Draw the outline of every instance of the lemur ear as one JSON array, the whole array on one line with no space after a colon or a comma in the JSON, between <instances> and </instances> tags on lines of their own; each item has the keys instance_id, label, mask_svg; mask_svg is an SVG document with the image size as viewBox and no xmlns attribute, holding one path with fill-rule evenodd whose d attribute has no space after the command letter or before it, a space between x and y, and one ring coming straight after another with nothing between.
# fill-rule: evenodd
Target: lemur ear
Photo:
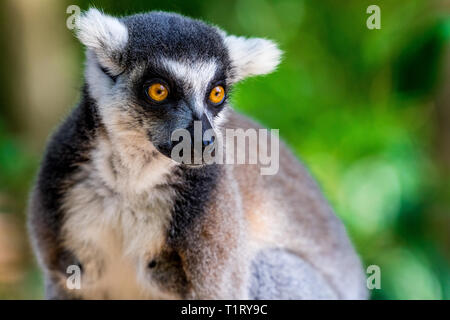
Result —
<instances>
[{"instance_id":1,"label":"lemur ear","mask_svg":"<svg viewBox=\"0 0 450 320\"><path fill-rule=\"evenodd\" d=\"M235 82L250 76L266 74L274 71L280 62L281 58L282 52L274 42L263 38L252 38L238 37L230 35L224 37L225 44L228 49L230 57L234 69L234 73Z\"/></svg>"},{"instance_id":2,"label":"lemur ear","mask_svg":"<svg viewBox=\"0 0 450 320\"><path fill-rule=\"evenodd\" d=\"M96 9L92 8L82 14L78 20L76 28L76 34L78 38L87 48L95 54L101 66L113 71L121 68L119 64L121 55L128 41L128 30L124 23L117 18L105 14Z\"/></svg>"}]
</instances>

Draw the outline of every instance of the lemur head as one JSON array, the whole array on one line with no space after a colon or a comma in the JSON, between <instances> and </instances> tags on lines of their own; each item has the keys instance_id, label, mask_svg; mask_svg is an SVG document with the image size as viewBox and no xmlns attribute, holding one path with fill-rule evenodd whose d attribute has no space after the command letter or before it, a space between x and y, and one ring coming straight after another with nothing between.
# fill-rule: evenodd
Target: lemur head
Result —
<instances>
[{"instance_id":1,"label":"lemur head","mask_svg":"<svg viewBox=\"0 0 450 320\"><path fill-rule=\"evenodd\" d=\"M259 38L247 38L228 35L216 27L174 13L153 12L120 18L108 16L95 9L90 9L80 17L77 27L77 36L87 49L86 80L88 93L96 102L101 120L109 135L113 137L145 137L150 146L169 157L173 146L171 139L172 132L177 129L192 130L194 121L201 121L203 131L210 129L217 130L221 123L231 87L236 82L249 76L264 74L274 71L280 60L281 52L273 42ZM211 141L204 141L207 145Z\"/></svg>"}]
</instances>

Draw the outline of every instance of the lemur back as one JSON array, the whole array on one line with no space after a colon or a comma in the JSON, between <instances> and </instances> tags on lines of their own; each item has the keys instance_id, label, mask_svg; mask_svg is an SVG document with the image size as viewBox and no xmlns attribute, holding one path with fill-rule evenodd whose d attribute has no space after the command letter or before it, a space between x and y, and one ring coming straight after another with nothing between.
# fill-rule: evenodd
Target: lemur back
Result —
<instances>
[{"instance_id":1,"label":"lemur back","mask_svg":"<svg viewBox=\"0 0 450 320\"><path fill-rule=\"evenodd\" d=\"M228 103L228 94L234 83L249 76L268 73L278 65L281 53L274 43L264 39L229 36L218 28L179 15L159 12L114 19L92 8L80 18L77 35L87 49L85 83L80 102L50 139L30 201L29 228L34 248L45 276L47 297L55 299L179 299L265 299L366 298L364 279L360 262L342 226L305 169L282 143L280 149L278 173L271 175L260 175L261 164L204 164L193 166L178 163L171 158L171 133L179 127L191 131L192 122L197 121L216 132L224 132L228 129L261 129L258 125L232 110ZM82 272L81 288L73 290L67 287L67 267L77 265Z\"/></svg>"}]
</instances>

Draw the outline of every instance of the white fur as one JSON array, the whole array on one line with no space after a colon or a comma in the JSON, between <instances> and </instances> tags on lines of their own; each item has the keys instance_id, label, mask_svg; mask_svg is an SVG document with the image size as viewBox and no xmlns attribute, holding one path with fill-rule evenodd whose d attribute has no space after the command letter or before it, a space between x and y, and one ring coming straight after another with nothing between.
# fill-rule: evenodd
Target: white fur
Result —
<instances>
[{"instance_id":1,"label":"white fur","mask_svg":"<svg viewBox=\"0 0 450 320\"><path fill-rule=\"evenodd\" d=\"M99 68L95 54L91 51L87 51L86 56L85 77L88 85L88 89L90 94L95 100L99 100L103 97L109 94L109 90L113 87L113 80L107 75Z\"/></svg>"},{"instance_id":2,"label":"white fur","mask_svg":"<svg viewBox=\"0 0 450 320\"><path fill-rule=\"evenodd\" d=\"M76 28L77 28L76 33L79 39L87 48L95 53L100 63L111 71L114 72L120 73L120 67L114 61L112 55L124 49L128 40L128 29L120 20L102 13L96 9L91 9L80 16Z\"/></svg>"},{"instance_id":3,"label":"white fur","mask_svg":"<svg viewBox=\"0 0 450 320\"><path fill-rule=\"evenodd\" d=\"M282 53L281 51L274 42L266 39L258 38L252 38L238 37L230 35L224 37L224 41L229 51L229 54L235 71L234 80L238 81L247 77L250 76L266 74L274 71L280 62Z\"/></svg>"},{"instance_id":4,"label":"white fur","mask_svg":"<svg viewBox=\"0 0 450 320\"><path fill-rule=\"evenodd\" d=\"M76 292L86 298L108 298L112 299L143 298L175 298L152 283L147 265L160 251L165 242L165 231L170 223L172 200L172 195L154 188L157 183L162 182L170 167L162 156L145 163L138 157L124 165L122 155L117 155L110 140L100 136L96 142L97 147L90 153L92 161L84 165L78 174L80 182L70 189L64 200L64 206L67 213L67 219L64 224L65 245L81 260L84 266L80 292Z\"/></svg>"},{"instance_id":5,"label":"white fur","mask_svg":"<svg viewBox=\"0 0 450 320\"><path fill-rule=\"evenodd\" d=\"M214 120L214 124L216 128L222 129L228 118L229 109L226 108L219 113L218 113Z\"/></svg>"}]
</instances>

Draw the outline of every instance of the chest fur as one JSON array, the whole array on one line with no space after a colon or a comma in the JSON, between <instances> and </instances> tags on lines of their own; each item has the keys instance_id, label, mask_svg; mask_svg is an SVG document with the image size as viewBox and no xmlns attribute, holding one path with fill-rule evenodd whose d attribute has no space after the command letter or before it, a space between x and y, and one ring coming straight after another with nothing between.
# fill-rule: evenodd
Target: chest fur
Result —
<instances>
[{"instance_id":1,"label":"chest fur","mask_svg":"<svg viewBox=\"0 0 450 320\"><path fill-rule=\"evenodd\" d=\"M147 159L146 163L135 163L133 167L124 167L119 159L112 154L109 149L104 147L93 150L92 161L82 167L73 184L64 197L65 220L63 228L64 246L73 252L83 267L80 295L84 298L110 298L114 299L139 298L165 298L169 295L152 282L148 265L161 251L165 244L167 232L171 219L171 211L173 204L173 196L170 191L159 187L168 171L168 167L155 159Z\"/></svg>"}]
</instances>

